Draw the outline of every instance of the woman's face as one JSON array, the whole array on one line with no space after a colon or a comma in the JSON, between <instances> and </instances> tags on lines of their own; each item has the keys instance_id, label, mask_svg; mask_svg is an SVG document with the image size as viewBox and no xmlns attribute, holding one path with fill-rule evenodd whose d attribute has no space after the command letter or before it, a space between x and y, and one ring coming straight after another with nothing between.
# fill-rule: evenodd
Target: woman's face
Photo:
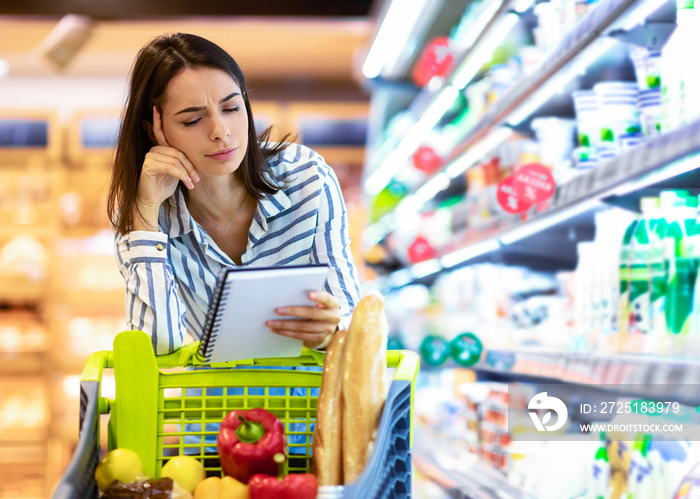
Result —
<instances>
[{"instance_id":1,"label":"woman's face","mask_svg":"<svg viewBox=\"0 0 700 499\"><path fill-rule=\"evenodd\" d=\"M222 70L202 67L186 69L170 81L165 91L165 103L162 109L163 131L170 146L180 150L187 156L201 175L227 175L235 171L240 165L246 153L248 144L248 119L240 87L230 75Z\"/></svg>"}]
</instances>

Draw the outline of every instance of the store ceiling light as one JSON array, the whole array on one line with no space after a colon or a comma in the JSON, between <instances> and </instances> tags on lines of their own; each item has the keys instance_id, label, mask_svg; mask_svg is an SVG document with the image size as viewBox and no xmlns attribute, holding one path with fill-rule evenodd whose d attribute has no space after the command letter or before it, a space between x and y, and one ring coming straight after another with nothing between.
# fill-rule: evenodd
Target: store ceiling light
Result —
<instances>
[{"instance_id":1,"label":"store ceiling light","mask_svg":"<svg viewBox=\"0 0 700 499\"><path fill-rule=\"evenodd\" d=\"M94 22L90 16L68 14L60 19L60 20L39 46L39 53L55 67L59 70L64 70L77 54L92 36L94 28Z\"/></svg>"},{"instance_id":2,"label":"store ceiling light","mask_svg":"<svg viewBox=\"0 0 700 499\"><path fill-rule=\"evenodd\" d=\"M512 12L504 17L496 26L491 29L489 33L484 39L467 57L453 77L452 82L458 89L463 89L468 85L483 65L490 61L496 48L500 45L518 21L519 17L516 13Z\"/></svg>"},{"instance_id":3,"label":"store ceiling light","mask_svg":"<svg viewBox=\"0 0 700 499\"><path fill-rule=\"evenodd\" d=\"M441 266L446 269L453 267L467 261L494 251L498 250L500 246L498 241L494 239L487 239L474 244L469 245L464 248L455 251L444 256L440 260Z\"/></svg>"},{"instance_id":4,"label":"store ceiling light","mask_svg":"<svg viewBox=\"0 0 700 499\"><path fill-rule=\"evenodd\" d=\"M406 43L417 20L423 10L427 0L393 0L390 5L383 19L365 60L362 69L363 74L367 79L377 78L386 67L395 63L399 52Z\"/></svg>"}]
</instances>

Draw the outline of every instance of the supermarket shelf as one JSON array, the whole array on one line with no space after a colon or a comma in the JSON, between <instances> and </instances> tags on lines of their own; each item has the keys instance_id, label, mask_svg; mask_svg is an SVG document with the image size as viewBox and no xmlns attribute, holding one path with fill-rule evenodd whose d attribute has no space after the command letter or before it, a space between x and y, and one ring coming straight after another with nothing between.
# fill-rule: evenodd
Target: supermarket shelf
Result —
<instances>
[{"instance_id":1,"label":"supermarket shelf","mask_svg":"<svg viewBox=\"0 0 700 499\"><path fill-rule=\"evenodd\" d=\"M394 130L382 143L378 145L373 153L368 159L366 169L371 175L381 164L404 140L406 136L421 136L424 132L421 119L434 106L438 106L437 102L444 90L451 85L448 77L441 87L433 89L427 87L420 90L409 107L410 121ZM482 30L470 49L463 54L458 54L455 58L454 68L460 68L470 55L478 50L479 45L487 38L491 32L498 28L498 20L507 14L511 6L511 0L501 0L490 19L482 25ZM463 12L467 2L443 2L439 6L435 21L426 36L422 38L423 43L416 46L423 46L429 38L436 35L440 32L449 32L449 24L453 24L458 15L454 13L459 11ZM410 65L405 67L410 68L418 54L414 54ZM378 81L374 85L382 85ZM446 109L441 109L443 114Z\"/></svg>"},{"instance_id":2,"label":"supermarket shelf","mask_svg":"<svg viewBox=\"0 0 700 499\"><path fill-rule=\"evenodd\" d=\"M627 396L640 396L654 398L657 393L667 400L672 399L686 405L695 406L700 405L700 396L695 386L700 376L700 362L692 359L656 356L649 356L641 354L607 354L533 349L531 350L494 350L487 352L475 368L478 379L505 382L519 382L549 384L566 383L577 385L595 385L596 390L605 390ZM664 387L655 391L652 387Z\"/></svg>"},{"instance_id":3,"label":"supermarket shelf","mask_svg":"<svg viewBox=\"0 0 700 499\"><path fill-rule=\"evenodd\" d=\"M484 261L508 263L512 262L535 268L549 267L553 269L573 269L576 264L576 242L592 239L594 228L593 213L609 203L638 211L640 197L657 194L660 189L677 188L697 189L700 184L700 120L669 133L649 139L636 148L578 176L557 188L549 208L523 222L517 217L507 216L496 222L494 227L483 230L468 229L462 234L457 234L452 243L448 245L450 256L444 251L440 254L441 260L435 261L431 274L455 266L454 261L459 261L459 265ZM388 275L376 284L381 289L395 288L425 278L425 273L420 268L415 271L407 269L408 274L396 279ZM459 258L459 251L465 255Z\"/></svg>"},{"instance_id":4,"label":"supermarket shelf","mask_svg":"<svg viewBox=\"0 0 700 499\"><path fill-rule=\"evenodd\" d=\"M56 233L56 229L53 225L35 224L28 224L24 225L16 224L10 224L0 227L0 240L8 239L19 236L29 236L38 239L44 239L49 237L53 237Z\"/></svg>"},{"instance_id":5,"label":"supermarket shelf","mask_svg":"<svg viewBox=\"0 0 700 499\"><path fill-rule=\"evenodd\" d=\"M436 36L447 35L454 24L455 20L460 18L464 12L469 0L432 0L427 2L423 10L409 29L410 35L409 41L405 44L395 59L391 71L382 70L381 79L396 81L408 80L410 76L410 71L421 54L421 49L426 46L427 42ZM382 14L381 22L392 1L383 1L378 9ZM377 33L375 32L371 42L373 43ZM378 26L382 23L378 22Z\"/></svg>"},{"instance_id":6,"label":"supermarket shelf","mask_svg":"<svg viewBox=\"0 0 700 499\"><path fill-rule=\"evenodd\" d=\"M124 299L124 290L91 290L65 289L60 296L60 304L82 306L108 306L123 307Z\"/></svg>"},{"instance_id":7,"label":"supermarket shelf","mask_svg":"<svg viewBox=\"0 0 700 499\"><path fill-rule=\"evenodd\" d=\"M47 283L43 281L33 281L27 278L0 276L0 301L21 302L32 302L39 301L45 298L48 292Z\"/></svg>"},{"instance_id":8,"label":"supermarket shelf","mask_svg":"<svg viewBox=\"0 0 700 499\"><path fill-rule=\"evenodd\" d=\"M608 32L621 29L616 23L634 6L638 6L643 3L636 0L606 0L599 3L577 23L573 30L568 34L540 65L537 71L523 78L512 85L510 91L497 101L477 123L463 134L458 151L454 151L452 159L460 156L463 152L488 135L493 128L504 123L518 111L522 112L522 108L530 104L535 93L541 90L544 85L554 79L555 75L567 67L598 40L600 36ZM384 159L397 145L397 140L387 140L368 161L368 171L372 173L377 164ZM497 19L506 14L510 6L510 2L504 1L476 42L471 52L477 51L480 42L487 38L489 29L494 29ZM420 116L434 103L434 99L428 99L419 95L416 105L411 106L412 115ZM451 84L453 74L433 96L439 96L442 90ZM537 110L537 105L527 115ZM595 55L602 56L603 51L599 49L601 53Z\"/></svg>"},{"instance_id":9,"label":"supermarket shelf","mask_svg":"<svg viewBox=\"0 0 700 499\"><path fill-rule=\"evenodd\" d=\"M496 470L480 462L475 462L467 465L460 463L459 469L452 468L448 469L445 465L441 465L435 455L436 446L434 442L430 442L426 437L417 432L413 447L414 463L422 472L444 488L451 497L462 499L500 499L506 497L510 499L534 499L534 496L519 489L508 482L503 475Z\"/></svg>"}]
</instances>

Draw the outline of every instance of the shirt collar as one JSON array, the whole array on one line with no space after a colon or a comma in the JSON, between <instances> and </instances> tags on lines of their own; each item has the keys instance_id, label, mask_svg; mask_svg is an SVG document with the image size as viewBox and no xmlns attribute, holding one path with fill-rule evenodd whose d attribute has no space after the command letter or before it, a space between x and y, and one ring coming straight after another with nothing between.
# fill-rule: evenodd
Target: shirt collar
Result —
<instances>
[{"instance_id":1,"label":"shirt collar","mask_svg":"<svg viewBox=\"0 0 700 499\"><path fill-rule=\"evenodd\" d=\"M194 230L196 225L190 214L186 204L184 195L179 187L172 197L174 202L168 207L164 204L161 211L161 224L161 228L164 232L168 233L170 238L182 236ZM258 233L268 231L268 220L291 207L291 201L281 188L275 194L263 194L263 198L259 200L251 227L251 231Z\"/></svg>"}]
</instances>

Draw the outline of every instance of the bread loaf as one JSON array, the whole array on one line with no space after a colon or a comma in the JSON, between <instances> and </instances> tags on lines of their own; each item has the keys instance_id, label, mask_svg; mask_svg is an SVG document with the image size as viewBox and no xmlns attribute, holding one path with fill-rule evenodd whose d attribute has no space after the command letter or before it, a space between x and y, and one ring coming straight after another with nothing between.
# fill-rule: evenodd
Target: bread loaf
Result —
<instances>
[{"instance_id":1,"label":"bread loaf","mask_svg":"<svg viewBox=\"0 0 700 499\"><path fill-rule=\"evenodd\" d=\"M386 357L386 345L388 333L388 327L384 311L383 296L377 292L367 295L359 302L354 311L345 346L345 361L343 367L343 477L345 485L354 482L361 474L371 453L387 391L385 383Z\"/></svg>"},{"instance_id":2,"label":"bread loaf","mask_svg":"<svg viewBox=\"0 0 700 499\"><path fill-rule=\"evenodd\" d=\"M342 397L341 393L342 381L342 371L347 330L335 332L326 350L321 387L317 402L316 426L313 435L313 461L317 480L319 485L342 485Z\"/></svg>"}]
</instances>

